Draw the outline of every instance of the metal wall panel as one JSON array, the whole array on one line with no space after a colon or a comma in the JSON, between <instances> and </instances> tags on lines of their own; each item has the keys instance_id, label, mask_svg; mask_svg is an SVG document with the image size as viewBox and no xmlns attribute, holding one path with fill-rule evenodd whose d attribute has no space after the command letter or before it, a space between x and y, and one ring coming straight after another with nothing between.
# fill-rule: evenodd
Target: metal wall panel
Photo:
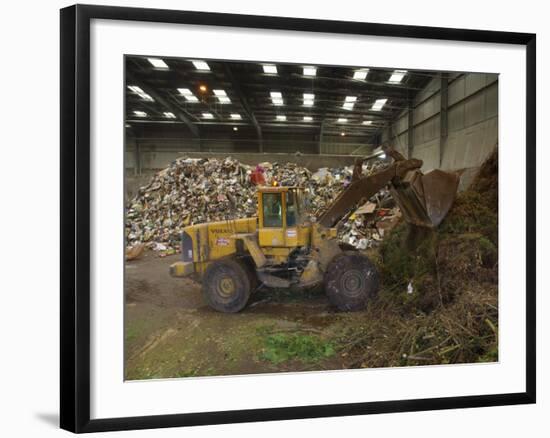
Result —
<instances>
[{"instance_id":1,"label":"metal wall panel","mask_svg":"<svg viewBox=\"0 0 550 438\"><path fill-rule=\"evenodd\" d=\"M450 132L460 130L465 127L464 123L465 113L465 106L462 104L451 107L448 111L448 131Z\"/></svg>"},{"instance_id":2,"label":"metal wall panel","mask_svg":"<svg viewBox=\"0 0 550 438\"><path fill-rule=\"evenodd\" d=\"M368 150L372 150L374 146L364 143L323 143L321 149L321 154L336 155L348 155L353 153L357 153L361 154Z\"/></svg>"},{"instance_id":3,"label":"metal wall panel","mask_svg":"<svg viewBox=\"0 0 550 438\"><path fill-rule=\"evenodd\" d=\"M465 77L465 95L467 96L471 95L475 93L487 85L487 74L467 74Z\"/></svg>"},{"instance_id":4,"label":"metal wall panel","mask_svg":"<svg viewBox=\"0 0 550 438\"><path fill-rule=\"evenodd\" d=\"M462 76L457 79L451 82L448 87L448 103L450 107L455 104L461 100L465 97L465 78L466 77Z\"/></svg>"},{"instance_id":5,"label":"metal wall panel","mask_svg":"<svg viewBox=\"0 0 550 438\"><path fill-rule=\"evenodd\" d=\"M419 104L414 113L415 126L413 132L413 156L424 161L423 170L438 167L441 160L441 167L447 169L477 168L492 151L498 140L498 74L476 74L454 74L448 88L448 135L441 148L440 143L440 97L439 93ZM394 142L398 150L407 148L408 130L402 131L403 123L399 118L392 128L399 134ZM425 99L431 92L425 91L420 94Z\"/></svg>"},{"instance_id":6,"label":"metal wall panel","mask_svg":"<svg viewBox=\"0 0 550 438\"><path fill-rule=\"evenodd\" d=\"M494 117L498 115L498 83L494 83L494 84L487 88L485 95L486 95L486 118Z\"/></svg>"},{"instance_id":7,"label":"metal wall panel","mask_svg":"<svg viewBox=\"0 0 550 438\"><path fill-rule=\"evenodd\" d=\"M455 132L450 134L443 152L442 161L442 169L460 169L480 166L489 155L497 144L498 138L498 117L493 118Z\"/></svg>"},{"instance_id":8,"label":"metal wall panel","mask_svg":"<svg viewBox=\"0 0 550 438\"><path fill-rule=\"evenodd\" d=\"M441 80L439 76L435 76L428 84L428 85L415 96L414 101L415 106L422 102L440 90Z\"/></svg>"},{"instance_id":9,"label":"metal wall panel","mask_svg":"<svg viewBox=\"0 0 550 438\"><path fill-rule=\"evenodd\" d=\"M408 114L405 114L396 120L395 124L393 125L394 129L394 135L396 135L400 134L404 132L408 129Z\"/></svg>"},{"instance_id":10,"label":"metal wall panel","mask_svg":"<svg viewBox=\"0 0 550 438\"><path fill-rule=\"evenodd\" d=\"M485 93L479 93L470 97L464 102L465 108L465 127L471 126L485 120L485 104L486 100L485 97Z\"/></svg>"},{"instance_id":11,"label":"metal wall panel","mask_svg":"<svg viewBox=\"0 0 550 438\"><path fill-rule=\"evenodd\" d=\"M408 152L408 133L406 132L395 138L393 146L401 153L405 156L407 156Z\"/></svg>"},{"instance_id":12,"label":"metal wall panel","mask_svg":"<svg viewBox=\"0 0 550 438\"><path fill-rule=\"evenodd\" d=\"M440 167L439 162L440 159L439 154L439 141L438 139L414 146L413 151L413 157L423 161L422 171L428 171Z\"/></svg>"},{"instance_id":13,"label":"metal wall panel","mask_svg":"<svg viewBox=\"0 0 550 438\"><path fill-rule=\"evenodd\" d=\"M487 85L489 85L493 83L498 81L499 75L500 74L496 74L488 73L487 76Z\"/></svg>"},{"instance_id":14,"label":"metal wall panel","mask_svg":"<svg viewBox=\"0 0 550 438\"><path fill-rule=\"evenodd\" d=\"M124 156L125 168L128 169L133 169L135 166L135 153L132 149L132 151L126 150Z\"/></svg>"},{"instance_id":15,"label":"metal wall panel","mask_svg":"<svg viewBox=\"0 0 550 438\"><path fill-rule=\"evenodd\" d=\"M414 109L413 119L415 125L420 123L436 114L440 111L441 99L440 94L438 93L424 102Z\"/></svg>"}]
</instances>

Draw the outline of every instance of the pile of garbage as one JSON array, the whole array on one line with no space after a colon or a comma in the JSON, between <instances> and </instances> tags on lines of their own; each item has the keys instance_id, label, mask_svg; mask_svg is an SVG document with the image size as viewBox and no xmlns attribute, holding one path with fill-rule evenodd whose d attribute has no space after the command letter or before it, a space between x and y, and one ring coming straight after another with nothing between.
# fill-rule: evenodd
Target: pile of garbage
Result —
<instances>
[{"instance_id":1,"label":"pile of garbage","mask_svg":"<svg viewBox=\"0 0 550 438\"><path fill-rule=\"evenodd\" d=\"M162 255L169 255L179 251L180 234L183 227L194 224L256 215L255 187L248 182L249 166L243 165L230 157L224 160L183 158L172 162L170 166L154 175L148 185L140 188L135 198L130 201L126 213L126 234L127 248L144 244L150 249L161 252Z\"/></svg>"},{"instance_id":2,"label":"pile of garbage","mask_svg":"<svg viewBox=\"0 0 550 438\"><path fill-rule=\"evenodd\" d=\"M338 236L341 241L361 250L378 246L382 241L386 233L392 229L398 224L401 217L401 212L394 202L388 189L383 189L364 204L360 206L348 217L343 220L338 232Z\"/></svg>"},{"instance_id":3,"label":"pile of garbage","mask_svg":"<svg viewBox=\"0 0 550 438\"><path fill-rule=\"evenodd\" d=\"M351 166L338 168L322 168L314 172L293 163L260 163L255 167L244 164L235 159L229 157L222 160L213 158L205 159L182 158L172 162L170 166L155 174L147 185L139 189L138 193L126 206L126 236L127 254L140 254L144 247L157 251L161 257L179 252L180 234L184 227L193 224L248 217L256 215L256 188L250 177L256 169L260 168L266 183L270 184L274 181L283 186L299 186L305 188L311 215L324 209L350 182L353 170ZM382 190L343 220L339 228L340 240L359 249L364 249L375 246L383 239L385 232L397 223L400 213L387 190ZM376 161L363 165L363 174L367 175L383 167L384 163Z\"/></svg>"}]
</instances>

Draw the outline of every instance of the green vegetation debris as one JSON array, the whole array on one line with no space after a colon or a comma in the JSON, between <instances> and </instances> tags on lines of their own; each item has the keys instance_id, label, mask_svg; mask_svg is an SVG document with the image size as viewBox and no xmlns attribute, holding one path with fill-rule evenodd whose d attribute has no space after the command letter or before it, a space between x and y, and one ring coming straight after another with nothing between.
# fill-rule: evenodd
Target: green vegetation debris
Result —
<instances>
[{"instance_id":1,"label":"green vegetation debris","mask_svg":"<svg viewBox=\"0 0 550 438\"><path fill-rule=\"evenodd\" d=\"M280 333L265 336L264 348L261 354L261 358L276 364L291 360L296 359L304 363L312 363L332 356L336 353L332 343L326 341L320 337L315 335L290 334Z\"/></svg>"}]
</instances>

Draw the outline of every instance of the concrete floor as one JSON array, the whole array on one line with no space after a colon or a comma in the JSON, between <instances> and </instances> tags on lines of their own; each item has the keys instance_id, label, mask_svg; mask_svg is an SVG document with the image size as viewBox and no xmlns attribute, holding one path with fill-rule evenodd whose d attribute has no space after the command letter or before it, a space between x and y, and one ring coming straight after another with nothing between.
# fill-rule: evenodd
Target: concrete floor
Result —
<instances>
[{"instance_id":1,"label":"concrete floor","mask_svg":"<svg viewBox=\"0 0 550 438\"><path fill-rule=\"evenodd\" d=\"M330 306L323 290L290 292L264 289L254 293L248 306L239 314L223 314L212 310L203 303L200 285L190 280L169 277L168 267L178 256L160 258L152 252L146 252L142 258L126 263L125 308L125 378L129 380L139 379L218 375L228 375L349 368L351 359L334 348L334 353L312 361L294 359L281 361L266 358L269 340L275 333L285 336L304 336L322 343L340 333L343 314L335 312ZM361 311L352 316L356 321L361 321Z\"/></svg>"}]
</instances>

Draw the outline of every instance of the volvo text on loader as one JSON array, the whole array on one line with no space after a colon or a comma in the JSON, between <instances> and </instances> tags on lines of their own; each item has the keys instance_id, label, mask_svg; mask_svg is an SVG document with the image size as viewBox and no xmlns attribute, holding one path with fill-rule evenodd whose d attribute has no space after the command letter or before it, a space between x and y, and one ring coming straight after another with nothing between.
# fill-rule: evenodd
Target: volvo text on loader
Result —
<instances>
[{"instance_id":1,"label":"volvo text on loader","mask_svg":"<svg viewBox=\"0 0 550 438\"><path fill-rule=\"evenodd\" d=\"M351 182L324 211L311 219L306 213L304 191L298 187L262 186L257 190L258 204L257 217L220 221L188 226L183 230L181 242L182 260L171 265L170 274L176 277L189 277L202 281L203 298L213 309L223 312L238 312L245 307L252 293L261 285L274 288L297 288L313 286L322 283L330 302L342 311L362 310L377 293L380 283L375 267L366 255L337 240L337 224L344 216L361 201L366 201L387 185L406 221L418 226L435 227L442 221L454 201L459 181L458 175L436 169L424 175L420 170L422 160L406 159L395 150L388 150L394 162L382 170L368 176L355 176ZM355 166L361 168L361 161Z\"/></svg>"}]
</instances>

